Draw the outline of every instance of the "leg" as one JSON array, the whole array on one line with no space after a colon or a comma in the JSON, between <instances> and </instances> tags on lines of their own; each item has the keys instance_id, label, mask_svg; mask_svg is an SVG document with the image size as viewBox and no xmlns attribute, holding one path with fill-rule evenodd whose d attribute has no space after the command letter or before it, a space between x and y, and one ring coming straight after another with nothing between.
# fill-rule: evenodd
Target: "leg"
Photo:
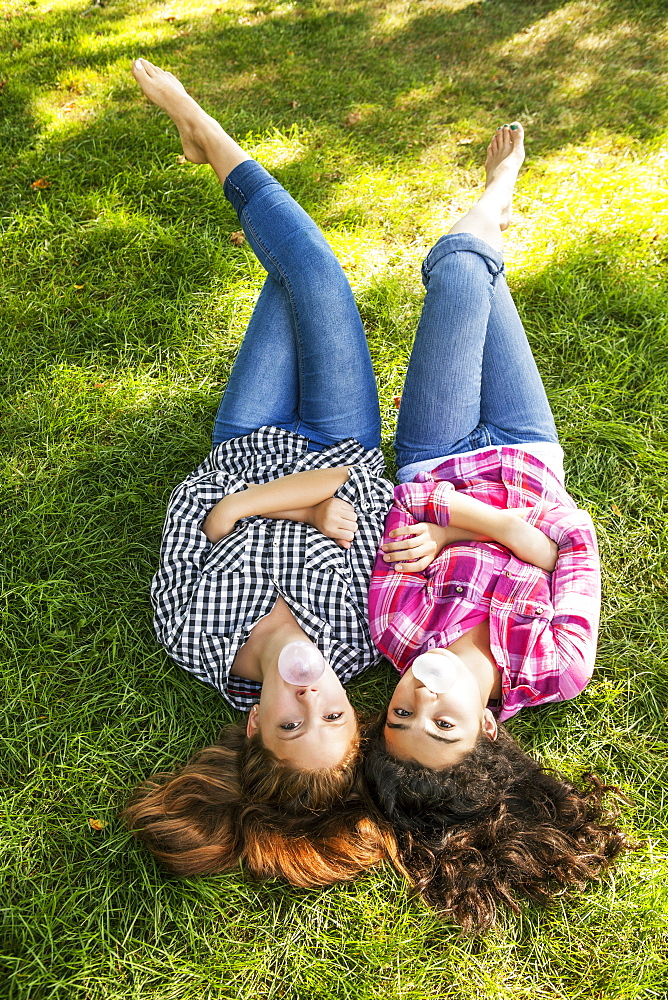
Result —
<instances>
[{"instance_id":1,"label":"leg","mask_svg":"<svg viewBox=\"0 0 668 1000\"><path fill-rule=\"evenodd\" d=\"M488 430L492 444L513 444L543 441L558 443L558 435L547 396L521 321L506 282L502 274L497 282L488 323L483 355L480 409L480 419Z\"/></svg>"},{"instance_id":2,"label":"leg","mask_svg":"<svg viewBox=\"0 0 668 1000\"><path fill-rule=\"evenodd\" d=\"M299 425L298 402L299 395L298 374L298 363L291 312L285 291L271 278L266 278L232 369L217 412L213 433L213 445L249 433L261 426L272 425L296 431Z\"/></svg>"},{"instance_id":3,"label":"leg","mask_svg":"<svg viewBox=\"0 0 668 1000\"><path fill-rule=\"evenodd\" d=\"M236 210L249 242L270 277L282 291L292 318L298 369L298 426L294 428L320 446L330 444L354 436L368 449L380 443L380 419L376 385L365 335L349 283L339 263L318 227L272 176L254 160L238 165L229 175L224 186L226 196Z\"/></svg>"},{"instance_id":4,"label":"leg","mask_svg":"<svg viewBox=\"0 0 668 1000\"><path fill-rule=\"evenodd\" d=\"M480 239L465 233L444 236L430 252L423 265L423 277L427 291L406 377L397 424L395 447L399 467L484 445L488 441L479 437L482 367L486 333L496 281L503 267L501 256Z\"/></svg>"},{"instance_id":5,"label":"leg","mask_svg":"<svg viewBox=\"0 0 668 1000\"><path fill-rule=\"evenodd\" d=\"M258 303L260 312L249 328L250 339L234 382L234 397L241 398L240 378L253 370L258 356L274 350L274 344L260 322L276 310L275 330L280 330L283 385L288 354L284 349L286 322L289 315L297 364L298 398L288 400L281 408L283 414L291 413L290 429L298 430L320 446L355 436L365 447L376 447L380 440L380 420L376 386L363 327L347 279L324 237L309 217L270 175L254 161L200 108L172 75L140 59L132 69L145 94L171 116L179 129L186 156L197 162L209 162L224 186L226 195L234 206L251 246L267 271L271 282ZM220 432L224 425L243 424L251 411L247 406L237 421L230 404L221 415ZM263 376L258 385L266 387L272 365L262 361ZM252 382L245 386L247 396L256 395ZM281 391L273 392L274 403Z\"/></svg>"},{"instance_id":6,"label":"leg","mask_svg":"<svg viewBox=\"0 0 668 1000\"><path fill-rule=\"evenodd\" d=\"M523 159L523 130L518 123L498 129L487 152L487 188L477 203L428 254L423 270L427 293L407 375L397 427L396 446L398 467L494 443L557 440L553 419L531 351L505 281L500 250L502 231L508 226L514 183Z\"/></svg>"}]
</instances>

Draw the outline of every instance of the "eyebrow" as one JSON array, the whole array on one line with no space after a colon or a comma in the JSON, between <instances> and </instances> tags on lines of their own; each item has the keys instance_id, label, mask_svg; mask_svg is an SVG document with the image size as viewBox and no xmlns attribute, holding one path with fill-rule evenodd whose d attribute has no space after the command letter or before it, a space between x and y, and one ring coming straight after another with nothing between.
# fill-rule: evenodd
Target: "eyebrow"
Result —
<instances>
[{"instance_id":1,"label":"eyebrow","mask_svg":"<svg viewBox=\"0 0 668 1000\"><path fill-rule=\"evenodd\" d=\"M449 744L453 744L460 741L462 737L448 738L438 736L426 730L423 730L424 734L428 736L436 741ZM387 728L405 731L409 731L413 728L405 724L401 724L386 722Z\"/></svg>"}]
</instances>

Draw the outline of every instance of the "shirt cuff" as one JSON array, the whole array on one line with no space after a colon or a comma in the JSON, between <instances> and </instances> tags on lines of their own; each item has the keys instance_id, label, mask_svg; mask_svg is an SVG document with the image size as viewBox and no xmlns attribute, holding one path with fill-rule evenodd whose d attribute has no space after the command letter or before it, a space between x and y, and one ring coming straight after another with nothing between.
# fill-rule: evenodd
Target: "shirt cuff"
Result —
<instances>
[{"instance_id":1,"label":"shirt cuff","mask_svg":"<svg viewBox=\"0 0 668 1000\"><path fill-rule=\"evenodd\" d=\"M355 508L356 512L366 514L381 512L386 513L390 508L393 497L393 486L385 480L371 474L367 468L359 465L349 467L347 479L336 492L333 496L348 502Z\"/></svg>"}]
</instances>

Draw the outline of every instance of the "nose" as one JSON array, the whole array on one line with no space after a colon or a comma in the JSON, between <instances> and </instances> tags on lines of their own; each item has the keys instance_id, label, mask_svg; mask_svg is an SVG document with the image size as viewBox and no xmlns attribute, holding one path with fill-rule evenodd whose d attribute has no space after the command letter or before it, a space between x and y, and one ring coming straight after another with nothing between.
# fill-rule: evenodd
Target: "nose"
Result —
<instances>
[{"instance_id":1,"label":"nose","mask_svg":"<svg viewBox=\"0 0 668 1000\"><path fill-rule=\"evenodd\" d=\"M304 701L312 701L316 699L318 695L318 688L315 687L299 688L295 693L298 699Z\"/></svg>"},{"instance_id":2,"label":"nose","mask_svg":"<svg viewBox=\"0 0 668 1000\"><path fill-rule=\"evenodd\" d=\"M421 682L417 682L415 686L415 691L416 697L426 701L432 701L438 699L438 694L432 691Z\"/></svg>"}]
</instances>

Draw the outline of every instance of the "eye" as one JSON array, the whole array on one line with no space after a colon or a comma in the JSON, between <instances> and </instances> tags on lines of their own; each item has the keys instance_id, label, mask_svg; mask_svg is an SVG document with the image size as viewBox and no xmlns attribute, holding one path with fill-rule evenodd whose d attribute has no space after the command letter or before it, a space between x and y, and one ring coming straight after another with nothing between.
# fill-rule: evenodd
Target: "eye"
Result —
<instances>
[{"instance_id":1,"label":"eye","mask_svg":"<svg viewBox=\"0 0 668 1000\"><path fill-rule=\"evenodd\" d=\"M279 725L279 728L285 731L292 731L298 729L302 722L292 722L288 723Z\"/></svg>"},{"instance_id":2,"label":"eye","mask_svg":"<svg viewBox=\"0 0 668 1000\"><path fill-rule=\"evenodd\" d=\"M323 717L327 721L335 721L342 717L344 713L342 712L333 712Z\"/></svg>"},{"instance_id":3,"label":"eye","mask_svg":"<svg viewBox=\"0 0 668 1000\"><path fill-rule=\"evenodd\" d=\"M444 720L434 720L437 727L441 729L451 729L453 728L452 724Z\"/></svg>"},{"instance_id":4,"label":"eye","mask_svg":"<svg viewBox=\"0 0 668 1000\"><path fill-rule=\"evenodd\" d=\"M396 716L400 718L406 718L410 717L412 713L410 711L400 708L396 708L392 710Z\"/></svg>"}]
</instances>

